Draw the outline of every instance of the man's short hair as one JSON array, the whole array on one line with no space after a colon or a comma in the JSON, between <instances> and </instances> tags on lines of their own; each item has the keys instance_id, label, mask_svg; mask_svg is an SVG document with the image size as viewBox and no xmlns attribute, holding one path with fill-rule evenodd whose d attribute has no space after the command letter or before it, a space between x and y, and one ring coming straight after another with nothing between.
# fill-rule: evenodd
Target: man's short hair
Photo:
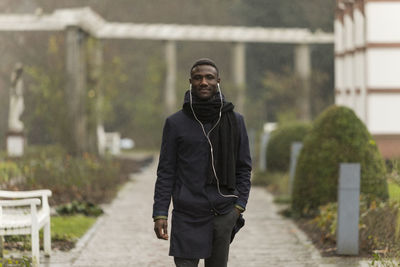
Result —
<instances>
[{"instance_id":1,"label":"man's short hair","mask_svg":"<svg viewBox=\"0 0 400 267\"><path fill-rule=\"evenodd\" d=\"M217 75L219 75L219 71L217 66L216 66L215 62L208 58L200 58L202 59L198 59L192 66L190 70L190 74L191 74L194 68L200 65L209 65L215 68L217 72Z\"/></svg>"}]
</instances>

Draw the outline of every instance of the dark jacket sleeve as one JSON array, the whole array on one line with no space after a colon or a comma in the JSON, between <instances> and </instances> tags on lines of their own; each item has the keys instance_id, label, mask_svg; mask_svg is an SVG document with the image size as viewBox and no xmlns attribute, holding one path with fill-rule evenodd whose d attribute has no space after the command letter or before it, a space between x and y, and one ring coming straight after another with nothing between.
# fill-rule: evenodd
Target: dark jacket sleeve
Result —
<instances>
[{"instance_id":1,"label":"dark jacket sleeve","mask_svg":"<svg viewBox=\"0 0 400 267\"><path fill-rule=\"evenodd\" d=\"M239 197L235 203L245 209L247 204L248 199L251 185L250 177L252 168L251 164L251 159L249 147L249 142L245 124L242 115L238 115L237 120L238 118L239 140L238 153L237 157L236 166L236 188L239 194Z\"/></svg>"},{"instance_id":2,"label":"dark jacket sleeve","mask_svg":"<svg viewBox=\"0 0 400 267\"><path fill-rule=\"evenodd\" d=\"M176 177L177 146L176 133L176 129L170 119L167 119L164 126L158 167L157 172L157 179L155 184L155 188L153 210L153 218L157 216L168 216L168 211L171 199L173 189Z\"/></svg>"}]
</instances>

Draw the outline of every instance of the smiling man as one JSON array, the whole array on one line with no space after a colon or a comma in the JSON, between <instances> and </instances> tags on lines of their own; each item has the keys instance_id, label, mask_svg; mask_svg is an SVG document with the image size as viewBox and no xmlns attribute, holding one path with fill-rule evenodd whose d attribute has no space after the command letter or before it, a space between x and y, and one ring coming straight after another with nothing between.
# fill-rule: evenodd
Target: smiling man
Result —
<instances>
[{"instance_id":1,"label":"smiling man","mask_svg":"<svg viewBox=\"0 0 400 267\"><path fill-rule=\"evenodd\" d=\"M249 150L248 138L243 118L239 113L233 111L233 104L225 100L220 88L220 82L219 71L215 63L209 59L200 59L194 63L190 71L190 89L185 94L183 108L166 119L164 127L155 189L153 210L154 230L159 239L168 240L168 214L171 198L173 202L170 253L177 267L198 266L199 259L205 259L205 267L222 267L227 266L230 243L234 235L245 222L241 213L245 211L250 189L251 160Z\"/></svg>"}]
</instances>

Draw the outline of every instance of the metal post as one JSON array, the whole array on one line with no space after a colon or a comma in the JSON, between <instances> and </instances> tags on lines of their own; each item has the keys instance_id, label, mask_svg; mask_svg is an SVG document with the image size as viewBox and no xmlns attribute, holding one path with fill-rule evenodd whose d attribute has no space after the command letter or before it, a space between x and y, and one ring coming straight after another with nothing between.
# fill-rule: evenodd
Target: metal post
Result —
<instances>
[{"instance_id":1,"label":"metal post","mask_svg":"<svg viewBox=\"0 0 400 267\"><path fill-rule=\"evenodd\" d=\"M297 160L303 146L303 143L301 142L293 142L291 145L291 152L290 163L289 182L289 194L291 197L292 193L294 180L297 162Z\"/></svg>"},{"instance_id":2,"label":"metal post","mask_svg":"<svg viewBox=\"0 0 400 267\"><path fill-rule=\"evenodd\" d=\"M301 44L296 46L295 53L295 72L301 80L302 85L301 86L302 91L299 100L299 108L301 112L300 119L304 121L311 121L311 100L310 91L311 91L310 87L311 65L311 58L309 45L305 44Z\"/></svg>"},{"instance_id":3,"label":"metal post","mask_svg":"<svg viewBox=\"0 0 400 267\"><path fill-rule=\"evenodd\" d=\"M75 26L69 26L66 30L66 70L67 74L66 91L69 118L71 122L71 136L72 140L70 153L79 154L87 150L87 133L86 124L87 120L85 104L86 94L86 66L85 61L86 55L85 51L86 49L85 45L87 37L85 33L79 28Z\"/></svg>"},{"instance_id":4,"label":"metal post","mask_svg":"<svg viewBox=\"0 0 400 267\"><path fill-rule=\"evenodd\" d=\"M254 158L255 154L255 143L256 133L254 128L250 128L248 131L248 135L249 141L250 150L251 158Z\"/></svg>"},{"instance_id":5,"label":"metal post","mask_svg":"<svg viewBox=\"0 0 400 267\"><path fill-rule=\"evenodd\" d=\"M360 185L360 163L340 163L340 175L339 180L338 201L337 238L337 253L343 255L357 255L359 248L358 239L359 241L359 231L358 227L359 221L359 207Z\"/></svg>"},{"instance_id":6,"label":"metal post","mask_svg":"<svg viewBox=\"0 0 400 267\"><path fill-rule=\"evenodd\" d=\"M176 79L177 73L176 46L176 42L171 40L166 42L165 46L166 64L166 83L165 98L165 102L166 114L171 114L175 111L176 107Z\"/></svg>"},{"instance_id":7,"label":"metal post","mask_svg":"<svg viewBox=\"0 0 400 267\"><path fill-rule=\"evenodd\" d=\"M259 160L260 158L259 164L259 168L261 172L265 172L267 168L266 167L266 153L267 145L269 140L270 134L269 132L264 132L261 134L260 149L260 153Z\"/></svg>"},{"instance_id":8,"label":"metal post","mask_svg":"<svg viewBox=\"0 0 400 267\"><path fill-rule=\"evenodd\" d=\"M267 169L267 163L266 165L267 159L267 149L269 140L271 133L271 132L275 130L277 126L277 123L273 122L268 122L270 123L265 123L263 127L263 133L261 139L262 137L260 148L260 171L266 171Z\"/></svg>"},{"instance_id":9,"label":"metal post","mask_svg":"<svg viewBox=\"0 0 400 267\"><path fill-rule=\"evenodd\" d=\"M244 114L245 110L245 106L246 76L245 47L245 43L235 43L233 50L233 62L232 75L234 84L237 90L237 94L236 107L237 111Z\"/></svg>"}]
</instances>

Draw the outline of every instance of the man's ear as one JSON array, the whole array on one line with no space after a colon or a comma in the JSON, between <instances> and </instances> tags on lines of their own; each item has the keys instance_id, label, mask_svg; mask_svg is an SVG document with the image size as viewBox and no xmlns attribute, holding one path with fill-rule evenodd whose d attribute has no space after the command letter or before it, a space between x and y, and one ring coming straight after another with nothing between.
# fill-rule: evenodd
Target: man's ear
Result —
<instances>
[{"instance_id":1,"label":"man's ear","mask_svg":"<svg viewBox=\"0 0 400 267\"><path fill-rule=\"evenodd\" d=\"M220 83L220 78L219 79L218 77L217 82Z\"/></svg>"},{"instance_id":2,"label":"man's ear","mask_svg":"<svg viewBox=\"0 0 400 267\"><path fill-rule=\"evenodd\" d=\"M191 85L192 81L191 83L191 78L189 78L189 82Z\"/></svg>"}]
</instances>

